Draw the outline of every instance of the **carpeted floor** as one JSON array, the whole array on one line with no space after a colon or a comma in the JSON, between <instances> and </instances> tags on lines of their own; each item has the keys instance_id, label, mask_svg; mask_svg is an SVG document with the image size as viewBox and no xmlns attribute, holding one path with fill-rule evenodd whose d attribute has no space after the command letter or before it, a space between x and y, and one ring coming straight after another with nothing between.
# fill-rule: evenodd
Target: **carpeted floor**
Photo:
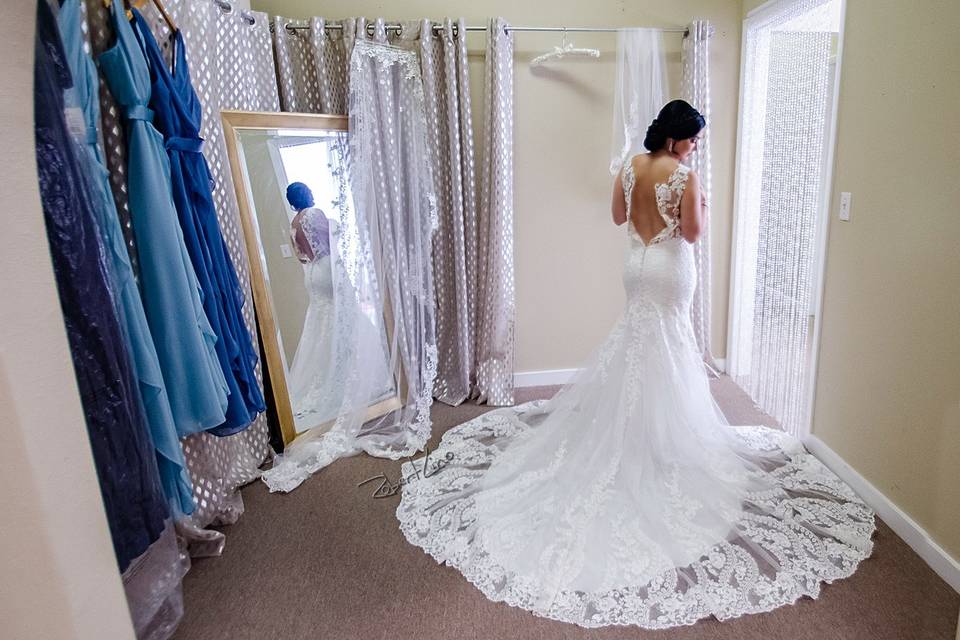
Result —
<instances>
[{"instance_id":1,"label":"carpeted floor","mask_svg":"<svg viewBox=\"0 0 960 640\"><path fill-rule=\"evenodd\" d=\"M580 638L682 640L702 639L867 640L954 640L960 597L883 523L878 521L874 553L851 578L824 587L818 600L806 599L766 614L747 616L722 623L709 619L692 626L653 632L631 627L591 630L547 620L487 599L452 568L439 565L403 538L394 515L399 496L375 500L371 495L377 483L357 484L381 473L396 481L400 463L361 455L336 462L289 495L270 494L259 481L242 490L247 511L237 524L226 528L227 544L223 557L196 560L184 583L185 614L175 640L315 639L332 640L438 640L447 638L563 640ZM727 377L712 381L715 396L732 424L776 424L767 416L763 416ZM472 405L453 407L435 404L433 448L445 430L489 409ZM520 389L517 402L551 396L558 387Z\"/></svg>"}]
</instances>

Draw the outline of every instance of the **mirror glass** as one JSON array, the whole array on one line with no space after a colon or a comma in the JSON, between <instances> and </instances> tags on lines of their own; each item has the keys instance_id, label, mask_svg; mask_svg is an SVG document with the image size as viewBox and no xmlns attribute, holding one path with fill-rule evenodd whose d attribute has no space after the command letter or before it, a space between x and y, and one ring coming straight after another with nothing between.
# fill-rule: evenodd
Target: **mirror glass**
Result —
<instances>
[{"instance_id":1,"label":"mirror glass","mask_svg":"<svg viewBox=\"0 0 960 640\"><path fill-rule=\"evenodd\" d=\"M356 218L349 213L353 202L346 173L347 130L341 128L234 128L236 159L241 165L245 196L246 234L251 261L259 259L260 269L251 270L263 281L254 285L255 294L270 304L257 303L258 320L266 347L272 347L271 366L278 362L286 385L278 385L273 365L269 374L274 387L285 386L296 434L332 423L340 411L359 408L343 406L345 376L339 368L351 347L343 341L365 341L364 353L385 353L369 364L369 374L379 381L363 406L371 407L397 395L397 377L389 370L384 319L376 304L360 298L358 291L370 289L348 280L371 276L373 270L335 269L338 260L351 264L358 262L357 234L350 227ZM272 336L266 336L263 306L270 306Z\"/></svg>"}]
</instances>

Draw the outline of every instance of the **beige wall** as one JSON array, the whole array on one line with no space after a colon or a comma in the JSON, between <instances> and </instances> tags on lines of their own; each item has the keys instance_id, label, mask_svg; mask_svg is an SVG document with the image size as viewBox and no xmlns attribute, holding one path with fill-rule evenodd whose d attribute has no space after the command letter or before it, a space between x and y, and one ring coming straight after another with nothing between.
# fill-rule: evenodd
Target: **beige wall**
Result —
<instances>
[{"instance_id":1,"label":"beige wall","mask_svg":"<svg viewBox=\"0 0 960 640\"><path fill-rule=\"evenodd\" d=\"M612 123L612 95L616 40L615 34L570 34L575 44L600 48L601 59L564 61L534 74L528 60L560 43L560 34L518 33L515 38L515 245L517 316L517 372L576 367L607 333L623 307L621 273L626 230L611 223L609 209L612 181L608 171ZM484 24L491 15L502 15L518 26L684 26L693 16L711 19L717 27L711 59L714 92L712 125L714 172L714 353L722 357L725 352L730 233L739 54L740 2L699 0L650 3L568 0L548 4L497 0L420 0L399 4L364 0L252 0L253 8L293 18L321 14L331 18L359 15L400 19L462 15L469 25ZM484 34L471 33L468 40L475 99L482 96ZM664 36L670 55L671 90L679 91L680 33ZM482 102L474 100L475 120L480 121Z\"/></svg>"},{"instance_id":2,"label":"beige wall","mask_svg":"<svg viewBox=\"0 0 960 640\"><path fill-rule=\"evenodd\" d=\"M848 0L842 62L835 174L827 258L824 305L813 432L917 522L955 558L960 559L960 275L960 146L960 42L955 35L960 19L960 3L950 0L907 3L892 1ZM852 192L851 222L838 222L836 214L840 191Z\"/></svg>"},{"instance_id":3,"label":"beige wall","mask_svg":"<svg viewBox=\"0 0 960 640\"><path fill-rule=\"evenodd\" d=\"M0 484L4 489L3 512L0 518L0 616L3 638L58 640L97 638L134 638L104 514L57 297L37 189L32 118L33 68L32 61L35 2L3 2L0 13L2 23L19 25L0 39L0 59L20 61L5 68L0 96L0 127L5 155L17 161L6 163L0 175L0 211L4 212L4 232L0 237L0 317L0 416L4 439L0 464Z\"/></svg>"}]
</instances>

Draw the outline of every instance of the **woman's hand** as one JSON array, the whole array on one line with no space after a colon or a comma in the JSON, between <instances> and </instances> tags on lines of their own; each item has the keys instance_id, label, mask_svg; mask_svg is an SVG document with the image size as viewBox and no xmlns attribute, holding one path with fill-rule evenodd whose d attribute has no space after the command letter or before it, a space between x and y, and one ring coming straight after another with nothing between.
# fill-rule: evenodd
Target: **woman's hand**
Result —
<instances>
[{"instance_id":1,"label":"woman's hand","mask_svg":"<svg viewBox=\"0 0 960 640\"><path fill-rule=\"evenodd\" d=\"M706 195L705 191L701 190L700 198L701 202L701 205L702 209L706 209L709 207L707 195Z\"/></svg>"}]
</instances>

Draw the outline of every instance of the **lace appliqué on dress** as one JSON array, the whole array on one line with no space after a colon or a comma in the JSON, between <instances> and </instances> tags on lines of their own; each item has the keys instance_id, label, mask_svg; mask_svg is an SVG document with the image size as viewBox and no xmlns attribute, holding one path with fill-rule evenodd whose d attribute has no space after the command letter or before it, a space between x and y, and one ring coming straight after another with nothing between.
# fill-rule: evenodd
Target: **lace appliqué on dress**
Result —
<instances>
[{"instance_id":1,"label":"lace appliqu\u00e9 on dress","mask_svg":"<svg viewBox=\"0 0 960 640\"><path fill-rule=\"evenodd\" d=\"M632 159L626 163L626 165L623 170L622 181L626 206L626 212L629 223L629 221L631 210L632 194L635 186L636 180L635 172L632 163Z\"/></svg>"},{"instance_id":2,"label":"lace appliqu\u00e9 on dress","mask_svg":"<svg viewBox=\"0 0 960 640\"><path fill-rule=\"evenodd\" d=\"M655 188L657 209L666 226L645 245L649 246L670 239L680 237L680 201L685 190L690 171L689 167L679 164L664 183L656 183ZM626 209L628 231L631 236L643 242L630 219L632 196L636 182L635 172L630 158L624 167L622 177Z\"/></svg>"},{"instance_id":3,"label":"lace appliqu\u00e9 on dress","mask_svg":"<svg viewBox=\"0 0 960 640\"><path fill-rule=\"evenodd\" d=\"M668 227L675 227L675 231L679 229L680 202L686 187L690 169L683 164L679 164L666 183L660 183L656 185L656 196L658 210Z\"/></svg>"}]
</instances>

